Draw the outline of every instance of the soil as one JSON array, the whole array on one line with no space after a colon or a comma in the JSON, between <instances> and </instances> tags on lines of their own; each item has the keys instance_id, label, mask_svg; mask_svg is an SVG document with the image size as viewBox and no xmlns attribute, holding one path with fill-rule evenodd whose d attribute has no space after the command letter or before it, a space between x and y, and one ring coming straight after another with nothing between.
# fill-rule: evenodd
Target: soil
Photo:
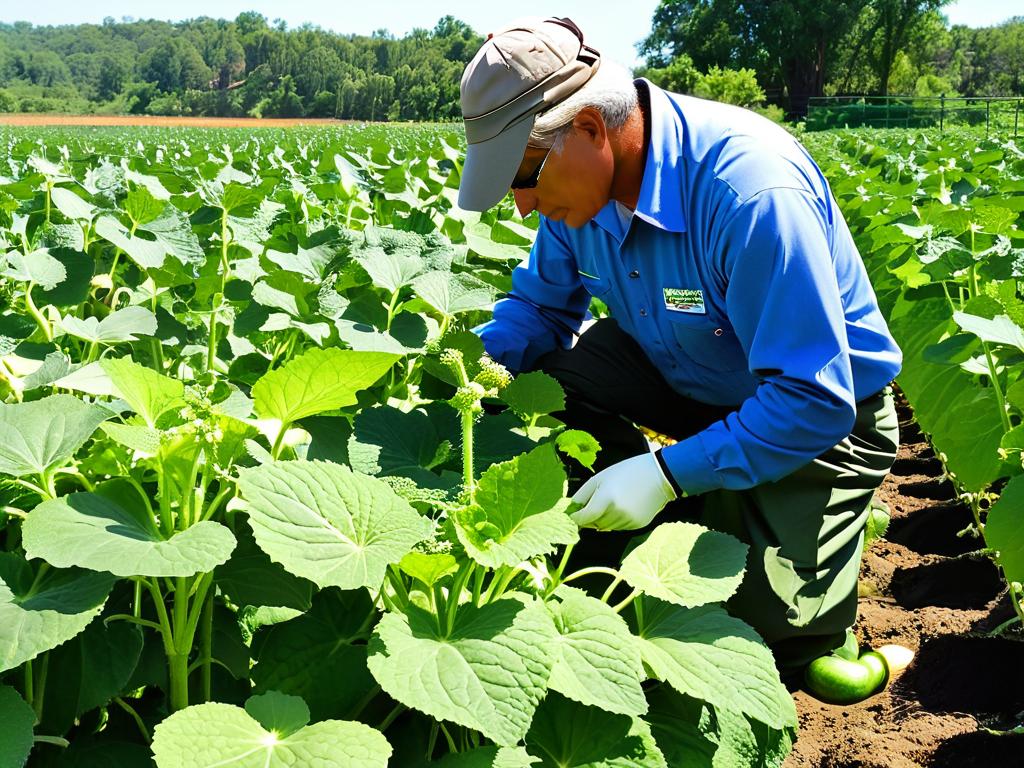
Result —
<instances>
[{"instance_id":1,"label":"soil","mask_svg":"<svg viewBox=\"0 0 1024 768\"><path fill-rule=\"evenodd\" d=\"M995 734L1020 724L1024 716L1024 634L1017 628L994 638L988 633L1014 614L996 566L978 552L982 542L964 531L972 521L971 510L957 499L952 485L943 477L941 465L912 420L908 405L899 403L902 444L896 461L878 494L890 507L893 517L886 537L870 546L862 563L858 624L855 628L861 647L895 643L915 650L915 659L905 671L895 676L885 691L857 705L841 707L822 703L801 691L795 694L800 726L798 741L783 768L1024 768L1024 734Z\"/></svg>"},{"instance_id":2,"label":"soil","mask_svg":"<svg viewBox=\"0 0 1024 768\"><path fill-rule=\"evenodd\" d=\"M254 128L283 128L308 125L340 125L350 121L343 121L331 119L249 118L186 117L135 115L72 115L50 114L0 114L0 125L31 126L145 126L227 128L237 127Z\"/></svg>"}]
</instances>

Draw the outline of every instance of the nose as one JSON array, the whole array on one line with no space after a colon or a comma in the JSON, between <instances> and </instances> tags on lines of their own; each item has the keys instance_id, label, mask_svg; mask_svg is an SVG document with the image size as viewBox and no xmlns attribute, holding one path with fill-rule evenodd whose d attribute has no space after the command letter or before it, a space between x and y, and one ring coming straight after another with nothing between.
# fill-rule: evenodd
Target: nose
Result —
<instances>
[{"instance_id":1,"label":"nose","mask_svg":"<svg viewBox=\"0 0 1024 768\"><path fill-rule=\"evenodd\" d=\"M537 197L531 189L522 189L520 190L513 190L513 195L517 210L524 219L527 216L537 208Z\"/></svg>"}]
</instances>

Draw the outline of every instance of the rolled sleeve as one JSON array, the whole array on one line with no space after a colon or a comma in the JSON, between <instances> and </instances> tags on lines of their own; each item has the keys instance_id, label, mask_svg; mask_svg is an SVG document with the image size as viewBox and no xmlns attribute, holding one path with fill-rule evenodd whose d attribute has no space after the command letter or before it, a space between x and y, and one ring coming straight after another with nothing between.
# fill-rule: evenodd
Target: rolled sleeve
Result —
<instances>
[{"instance_id":1,"label":"rolled sleeve","mask_svg":"<svg viewBox=\"0 0 1024 768\"><path fill-rule=\"evenodd\" d=\"M735 204L718 236L716 265L726 285L727 314L748 358L748 366L758 383L755 393L724 419L664 451L664 458L679 485L691 495L719 488L741 490L782 478L841 441L852 429L856 413L853 377L842 301L831 254L831 230L828 204L803 189L773 187Z\"/></svg>"},{"instance_id":2,"label":"rolled sleeve","mask_svg":"<svg viewBox=\"0 0 1024 768\"><path fill-rule=\"evenodd\" d=\"M495 304L492 320L475 328L490 356L514 372L527 371L538 357L553 349L568 347L574 334L578 332L585 317L590 298L580 281L575 259L567 243L548 220L541 216L541 223L528 260L513 270L511 293Z\"/></svg>"}]
</instances>

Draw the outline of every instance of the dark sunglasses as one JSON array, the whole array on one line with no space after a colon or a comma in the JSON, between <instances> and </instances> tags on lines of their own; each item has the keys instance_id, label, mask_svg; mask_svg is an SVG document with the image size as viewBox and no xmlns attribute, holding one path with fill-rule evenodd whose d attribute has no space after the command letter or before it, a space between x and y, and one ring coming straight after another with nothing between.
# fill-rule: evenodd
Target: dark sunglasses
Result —
<instances>
[{"instance_id":1,"label":"dark sunglasses","mask_svg":"<svg viewBox=\"0 0 1024 768\"><path fill-rule=\"evenodd\" d=\"M529 177L523 180L513 179L510 188L514 190L529 189L535 188L539 182L539 178L542 170L550 154L551 148L549 148Z\"/></svg>"}]
</instances>

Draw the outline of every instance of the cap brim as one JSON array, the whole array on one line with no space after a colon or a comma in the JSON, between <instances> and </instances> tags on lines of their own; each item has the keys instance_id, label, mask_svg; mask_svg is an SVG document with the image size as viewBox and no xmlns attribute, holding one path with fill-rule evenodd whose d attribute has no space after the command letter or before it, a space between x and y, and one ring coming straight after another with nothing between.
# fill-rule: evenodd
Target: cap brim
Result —
<instances>
[{"instance_id":1,"label":"cap brim","mask_svg":"<svg viewBox=\"0 0 1024 768\"><path fill-rule=\"evenodd\" d=\"M531 116L509 127L493 138L486 141L468 145L459 187L458 204L461 209L473 211L485 211L499 202L509 190L524 155L534 121Z\"/></svg>"}]
</instances>

